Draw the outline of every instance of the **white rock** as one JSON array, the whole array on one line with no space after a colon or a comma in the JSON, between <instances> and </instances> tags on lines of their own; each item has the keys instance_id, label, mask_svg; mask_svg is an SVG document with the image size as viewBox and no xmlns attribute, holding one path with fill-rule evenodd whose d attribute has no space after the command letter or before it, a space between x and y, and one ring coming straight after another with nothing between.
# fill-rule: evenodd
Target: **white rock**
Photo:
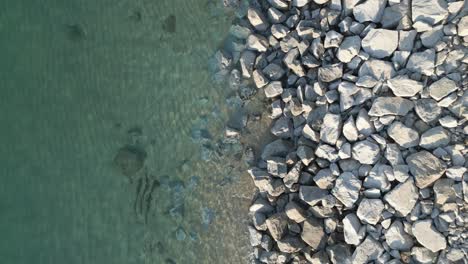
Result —
<instances>
[{"instance_id":1,"label":"white rock","mask_svg":"<svg viewBox=\"0 0 468 264\"><path fill-rule=\"evenodd\" d=\"M336 142L341 134L341 117L342 116L329 113L328 113L323 117L323 122L320 133L320 139L324 142L335 146Z\"/></svg>"},{"instance_id":2,"label":"white rock","mask_svg":"<svg viewBox=\"0 0 468 264\"><path fill-rule=\"evenodd\" d=\"M368 235L364 241L358 246L357 245L356 249L353 254L352 259L352 263L355 264L364 264L368 263L373 260L377 260L378 257L384 252L384 248L382 247L381 243L377 241L369 235Z\"/></svg>"},{"instance_id":3,"label":"white rock","mask_svg":"<svg viewBox=\"0 0 468 264\"><path fill-rule=\"evenodd\" d=\"M410 178L403 183L400 183L384 196L384 200L391 206L400 214L404 217L409 214L414 207L418 199L418 190L414 184L413 178ZM401 198L404 197L404 199Z\"/></svg>"},{"instance_id":4,"label":"white rock","mask_svg":"<svg viewBox=\"0 0 468 264\"><path fill-rule=\"evenodd\" d=\"M360 222L358 218L355 213L349 213L351 214L346 215L343 220L343 226L344 238L346 243L352 245L359 245L364 237L365 235L365 229L360 227L362 227Z\"/></svg>"},{"instance_id":5,"label":"white rock","mask_svg":"<svg viewBox=\"0 0 468 264\"><path fill-rule=\"evenodd\" d=\"M435 229L432 225L432 221L430 220L421 220L414 223L412 227L412 233L416 238L418 242L426 248L434 252L438 252L438 251L446 248L446 240L444 236Z\"/></svg>"},{"instance_id":6,"label":"white rock","mask_svg":"<svg viewBox=\"0 0 468 264\"><path fill-rule=\"evenodd\" d=\"M412 19L414 23L418 22L426 24L430 27L436 24L448 16L447 5L447 1L433 0L412 0Z\"/></svg>"},{"instance_id":7,"label":"white rock","mask_svg":"<svg viewBox=\"0 0 468 264\"><path fill-rule=\"evenodd\" d=\"M421 137L420 146L427 149L434 149L439 147L443 147L449 144L450 142L450 134L447 130L440 126L429 129L421 135Z\"/></svg>"},{"instance_id":8,"label":"white rock","mask_svg":"<svg viewBox=\"0 0 468 264\"><path fill-rule=\"evenodd\" d=\"M387 165L377 163L379 164L374 165L367 176L364 180L363 186L368 189L378 189L382 191L383 192L387 192L391 187L389 180L389 178L393 178L393 172L392 167Z\"/></svg>"},{"instance_id":9,"label":"white rock","mask_svg":"<svg viewBox=\"0 0 468 264\"><path fill-rule=\"evenodd\" d=\"M342 77L343 75L343 67L341 63L337 63L339 64L335 64L327 65L323 66L318 69L318 78L323 82L331 82L336 80Z\"/></svg>"},{"instance_id":10,"label":"white rock","mask_svg":"<svg viewBox=\"0 0 468 264\"><path fill-rule=\"evenodd\" d=\"M368 140L364 140L358 142L353 145L352 154L353 159L357 160L358 161L363 164L374 164L381 158L379 145L375 144Z\"/></svg>"},{"instance_id":11,"label":"white rock","mask_svg":"<svg viewBox=\"0 0 468 264\"><path fill-rule=\"evenodd\" d=\"M452 80L446 77L443 77L443 78L431 84L428 88L429 93L431 97L438 101L440 100L451 93L457 90L457 84Z\"/></svg>"},{"instance_id":12,"label":"white rock","mask_svg":"<svg viewBox=\"0 0 468 264\"><path fill-rule=\"evenodd\" d=\"M293 0L292 3L292 5L298 7L302 7L306 5L310 2L312 1L310 0Z\"/></svg>"},{"instance_id":13,"label":"white rock","mask_svg":"<svg viewBox=\"0 0 468 264\"><path fill-rule=\"evenodd\" d=\"M381 18L382 18L385 6L386 6L387 0L368 0L358 5L354 6L353 11L354 17L355 17L357 21L361 22L361 23L369 21L374 22L380 22Z\"/></svg>"},{"instance_id":14,"label":"white rock","mask_svg":"<svg viewBox=\"0 0 468 264\"><path fill-rule=\"evenodd\" d=\"M408 76L404 75L402 76L398 76L387 81L387 83L390 89L391 89L395 96L404 97L411 97L419 93L424 88L423 84L417 81L410 79Z\"/></svg>"},{"instance_id":15,"label":"white rock","mask_svg":"<svg viewBox=\"0 0 468 264\"><path fill-rule=\"evenodd\" d=\"M367 224L376 225L380 220L382 211L384 210L384 206L383 202L379 199L369 199L366 198L362 199L357 210L357 215L362 222Z\"/></svg>"},{"instance_id":16,"label":"white rock","mask_svg":"<svg viewBox=\"0 0 468 264\"><path fill-rule=\"evenodd\" d=\"M393 52L397 49L398 45L398 31L389 30L385 29L371 29L366 36L362 41L362 48L370 55L375 58L382 58L387 57L393 54Z\"/></svg>"},{"instance_id":17,"label":"white rock","mask_svg":"<svg viewBox=\"0 0 468 264\"><path fill-rule=\"evenodd\" d=\"M414 106L412 101L403 98L397 97L378 97L373 103L369 113L370 116L399 115L404 117Z\"/></svg>"},{"instance_id":18,"label":"white rock","mask_svg":"<svg viewBox=\"0 0 468 264\"><path fill-rule=\"evenodd\" d=\"M404 148L408 148L416 146L419 144L419 135L417 131L413 129L406 126L400 122L394 122L389 127L387 131L388 135L397 143L402 147Z\"/></svg>"},{"instance_id":19,"label":"white rock","mask_svg":"<svg viewBox=\"0 0 468 264\"><path fill-rule=\"evenodd\" d=\"M400 30L399 33L399 42L398 49L401 51L412 51L414 45L414 41L416 37L417 33L417 31L415 30L406 31Z\"/></svg>"},{"instance_id":20,"label":"white rock","mask_svg":"<svg viewBox=\"0 0 468 264\"><path fill-rule=\"evenodd\" d=\"M369 136L376 131L375 130L373 123L371 122L367 112L365 109L361 109L358 114L358 115L356 119L356 127L360 135Z\"/></svg>"},{"instance_id":21,"label":"white rock","mask_svg":"<svg viewBox=\"0 0 468 264\"><path fill-rule=\"evenodd\" d=\"M423 121L428 123L433 121L437 119L441 113L442 111L441 107L438 106L436 101L430 98L423 98L418 100L417 99L415 106L415 110L417 114Z\"/></svg>"},{"instance_id":22,"label":"white rock","mask_svg":"<svg viewBox=\"0 0 468 264\"><path fill-rule=\"evenodd\" d=\"M416 184L419 188L424 188L428 187L438 179L445 173L445 166L439 159L429 152L425 151L422 151L409 155L406 159L407 164L409 165L410 171L414 178L415 178Z\"/></svg>"},{"instance_id":23,"label":"white rock","mask_svg":"<svg viewBox=\"0 0 468 264\"><path fill-rule=\"evenodd\" d=\"M393 223L389 228L385 234L385 239L389 247L392 249L403 251L409 251L413 246L413 240L411 236L404 231L404 228L402 223L398 220L397 220L393 222Z\"/></svg>"},{"instance_id":24,"label":"white rock","mask_svg":"<svg viewBox=\"0 0 468 264\"><path fill-rule=\"evenodd\" d=\"M351 115L345 122L343 125L343 134L345 138L349 141L353 142L357 140L358 140L358 131L355 124L354 119Z\"/></svg>"},{"instance_id":25,"label":"white rock","mask_svg":"<svg viewBox=\"0 0 468 264\"><path fill-rule=\"evenodd\" d=\"M344 38L344 39L339 47L339 48L336 55L339 60L344 63L348 63L358 54L361 47L361 40L359 36L351 36Z\"/></svg>"},{"instance_id":26,"label":"white rock","mask_svg":"<svg viewBox=\"0 0 468 264\"><path fill-rule=\"evenodd\" d=\"M432 49L426 49L425 51L413 53L409 58L407 63L406 68L414 72L430 76L434 74L435 60L435 51Z\"/></svg>"},{"instance_id":27,"label":"white rock","mask_svg":"<svg viewBox=\"0 0 468 264\"><path fill-rule=\"evenodd\" d=\"M361 186L361 181L352 173L348 172L344 172L336 179L335 186L332 191L332 194L348 208L352 207L359 197L359 193Z\"/></svg>"},{"instance_id":28,"label":"white rock","mask_svg":"<svg viewBox=\"0 0 468 264\"><path fill-rule=\"evenodd\" d=\"M457 26L458 35L462 37L468 36L468 16L465 16L461 18Z\"/></svg>"}]
</instances>

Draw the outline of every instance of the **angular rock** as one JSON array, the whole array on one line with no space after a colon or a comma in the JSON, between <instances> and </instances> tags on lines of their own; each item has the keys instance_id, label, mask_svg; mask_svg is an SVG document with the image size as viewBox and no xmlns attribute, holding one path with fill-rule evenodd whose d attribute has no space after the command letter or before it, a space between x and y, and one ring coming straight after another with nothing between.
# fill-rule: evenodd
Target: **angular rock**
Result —
<instances>
[{"instance_id":1,"label":"angular rock","mask_svg":"<svg viewBox=\"0 0 468 264\"><path fill-rule=\"evenodd\" d=\"M307 246L304 243L299 237L291 235L286 235L286 236L279 240L277 242L278 249L282 252L289 253L295 253L300 251Z\"/></svg>"},{"instance_id":2,"label":"angular rock","mask_svg":"<svg viewBox=\"0 0 468 264\"><path fill-rule=\"evenodd\" d=\"M300 186L299 192L299 196L301 200L312 206L316 205L318 203L326 198L329 194L329 192L316 186Z\"/></svg>"},{"instance_id":3,"label":"angular rock","mask_svg":"<svg viewBox=\"0 0 468 264\"><path fill-rule=\"evenodd\" d=\"M352 158L358 161L363 164L375 164L380 158L381 157L379 145L376 144L368 140L364 140L358 142L353 145L352 152Z\"/></svg>"},{"instance_id":4,"label":"angular rock","mask_svg":"<svg viewBox=\"0 0 468 264\"><path fill-rule=\"evenodd\" d=\"M376 80L387 80L395 76L396 74L395 70L392 63L391 62L375 59L370 59L366 61L365 61L359 69L358 73L359 77L367 76L371 76L372 77Z\"/></svg>"},{"instance_id":5,"label":"angular rock","mask_svg":"<svg viewBox=\"0 0 468 264\"><path fill-rule=\"evenodd\" d=\"M345 122L343 125L343 134L346 139L352 142L358 140L358 131L356 127L356 125L352 116L350 116Z\"/></svg>"},{"instance_id":6,"label":"angular rock","mask_svg":"<svg viewBox=\"0 0 468 264\"><path fill-rule=\"evenodd\" d=\"M379 59L390 56L397 49L398 45L398 31L389 30L385 29L371 29L366 36L362 41L362 48L370 55L375 58Z\"/></svg>"},{"instance_id":7,"label":"angular rock","mask_svg":"<svg viewBox=\"0 0 468 264\"><path fill-rule=\"evenodd\" d=\"M319 171L316 174L313 178L314 181L319 188L324 189L329 189L333 188L334 181L336 180L336 176L334 175L330 169L326 168Z\"/></svg>"},{"instance_id":8,"label":"angular rock","mask_svg":"<svg viewBox=\"0 0 468 264\"><path fill-rule=\"evenodd\" d=\"M336 179L335 186L332 190L332 194L339 200L348 208L352 207L359 197L359 193L361 186L361 182L353 173L349 172L344 172Z\"/></svg>"},{"instance_id":9,"label":"angular rock","mask_svg":"<svg viewBox=\"0 0 468 264\"><path fill-rule=\"evenodd\" d=\"M261 155L262 160L266 160L270 157L281 157L281 156L285 157L289 152L292 147L290 142L284 140L278 139L270 143L265 146Z\"/></svg>"},{"instance_id":10,"label":"angular rock","mask_svg":"<svg viewBox=\"0 0 468 264\"><path fill-rule=\"evenodd\" d=\"M392 91L395 96L404 97L411 97L416 95L417 94L422 91L423 87L424 87L422 83L415 81L411 79L406 76L398 76L396 77L391 79L387 81L387 83L389 87Z\"/></svg>"},{"instance_id":11,"label":"angular rock","mask_svg":"<svg viewBox=\"0 0 468 264\"><path fill-rule=\"evenodd\" d=\"M305 210L297 203L293 201L292 201L288 203L285 208L285 212L289 219L293 220L294 222L299 223L303 222L306 218L307 215L306 214Z\"/></svg>"},{"instance_id":12,"label":"angular rock","mask_svg":"<svg viewBox=\"0 0 468 264\"><path fill-rule=\"evenodd\" d=\"M402 222L398 220L394 221L385 234L385 239L390 248L396 250L405 251L409 251L413 246L413 240L411 236L405 232Z\"/></svg>"},{"instance_id":13,"label":"angular rock","mask_svg":"<svg viewBox=\"0 0 468 264\"><path fill-rule=\"evenodd\" d=\"M442 178L438 180L434 184L433 188L435 196L434 202L438 205L442 205L446 203L448 203L455 202L457 197L456 192L454 186L455 183L454 180L446 178Z\"/></svg>"},{"instance_id":14,"label":"angular rock","mask_svg":"<svg viewBox=\"0 0 468 264\"><path fill-rule=\"evenodd\" d=\"M349 246L342 244L334 244L336 245L327 246L326 250L332 264L350 264L351 262L351 252ZM328 263L330 262L325 262Z\"/></svg>"},{"instance_id":15,"label":"angular rock","mask_svg":"<svg viewBox=\"0 0 468 264\"><path fill-rule=\"evenodd\" d=\"M323 124L320 131L320 139L324 142L333 145L335 145L341 133L341 117L342 116L329 113L328 113L324 116L323 120Z\"/></svg>"},{"instance_id":16,"label":"angular rock","mask_svg":"<svg viewBox=\"0 0 468 264\"><path fill-rule=\"evenodd\" d=\"M356 119L356 127L360 135L369 136L375 132L375 128L372 122L371 122L367 112L365 109L361 109L358 114L358 115Z\"/></svg>"},{"instance_id":17,"label":"angular rock","mask_svg":"<svg viewBox=\"0 0 468 264\"><path fill-rule=\"evenodd\" d=\"M360 222L358 218L355 213L351 213L347 215L346 215L344 219L343 220L343 226L344 238L346 243L352 245L356 245L356 246L360 244L365 235L365 230L360 228L362 227Z\"/></svg>"},{"instance_id":18,"label":"angular rock","mask_svg":"<svg viewBox=\"0 0 468 264\"><path fill-rule=\"evenodd\" d=\"M281 239L286 233L287 231L287 227L288 223L286 215L282 213L278 213L271 216L267 219L266 220L266 224L271 235L273 239L277 241Z\"/></svg>"},{"instance_id":19,"label":"angular rock","mask_svg":"<svg viewBox=\"0 0 468 264\"><path fill-rule=\"evenodd\" d=\"M359 36L351 36L344 38L344 39L339 47L339 48L336 55L339 60L344 63L348 63L359 53L361 46L361 40Z\"/></svg>"},{"instance_id":20,"label":"angular rock","mask_svg":"<svg viewBox=\"0 0 468 264\"><path fill-rule=\"evenodd\" d=\"M296 152L298 157L299 157L304 165L307 166L315 159L314 150L310 147L303 145L302 145L298 147Z\"/></svg>"},{"instance_id":21,"label":"angular rock","mask_svg":"<svg viewBox=\"0 0 468 264\"><path fill-rule=\"evenodd\" d=\"M446 77L443 77L443 78L431 84L428 88L429 93L432 98L438 101L445 97L451 93L457 90L457 84L452 80Z\"/></svg>"},{"instance_id":22,"label":"angular rock","mask_svg":"<svg viewBox=\"0 0 468 264\"><path fill-rule=\"evenodd\" d=\"M315 218L309 218L303 223L303 227L301 235L302 240L306 243L315 251L320 249L324 246L326 239L327 238L323 228L323 224L322 221Z\"/></svg>"},{"instance_id":23,"label":"angular rock","mask_svg":"<svg viewBox=\"0 0 468 264\"><path fill-rule=\"evenodd\" d=\"M343 76L343 68L341 63L337 63L339 64L334 64L322 66L318 71L318 78L323 82L331 82L340 78Z\"/></svg>"},{"instance_id":24,"label":"angular rock","mask_svg":"<svg viewBox=\"0 0 468 264\"><path fill-rule=\"evenodd\" d=\"M362 199L358 207L357 211L357 215L362 222L367 224L376 225L380 220L381 214L384 209L384 205L382 201L379 199L369 199L365 198L363 199Z\"/></svg>"},{"instance_id":25,"label":"angular rock","mask_svg":"<svg viewBox=\"0 0 468 264\"><path fill-rule=\"evenodd\" d=\"M412 53L409 58L407 63L406 68L411 71L429 76L433 75L434 73L435 61L435 51L432 49L427 49L421 52Z\"/></svg>"},{"instance_id":26,"label":"angular rock","mask_svg":"<svg viewBox=\"0 0 468 264\"><path fill-rule=\"evenodd\" d=\"M442 109L438 105L436 101L430 98L424 98L417 100L415 104L415 110L417 114L424 122L428 123L433 121L437 119L441 113Z\"/></svg>"},{"instance_id":27,"label":"angular rock","mask_svg":"<svg viewBox=\"0 0 468 264\"><path fill-rule=\"evenodd\" d=\"M357 21L362 22L361 23L369 21L377 23L381 20L387 1L388 0L367 0L362 3L355 6L354 5L353 11L354 17L355 17Z\"/></svg>"},{"instance_id":28,"label":"angular rock","mask_svg":"<svg viewBox=\"0 0 468 264\"><path fill-rule=\"evenodd\" d=\"M431 27L439 22L448 16L447 5L447 1L433 0L412 0L412 19L414 24L419 23L425 25L430 29Z\"/></svg>"},{"instance_id":29,"label":"angular rock","mask_svg":"<svg viewBox=\"0 0 468 264\"><path fill-rule=\"evenodd\" d=\"M333 30L327 32L325 37L324 44L324 48L328 48L339 47L343 39L343 35Z\"/></svg>"},{"instance_id":30,"label":"angular rock","mask_svg":"<svg viewBox=\"0 0 468 264\"><path fill-rule=\"evenodd\" d=\"M364 241L358 246L357 245L356 249L353 254L352 259L352 263L355 264L365 264L373 260L377 260L377 259L384 251L384 249L379 241L377 241L369 235L368 235Z\"/></svg>"},{"instance_id":31,"label":"angular rock","mask_svg":"<svg viewBox=\"0 0 468 264\"><path fill-rule=\"evenodd\" d=\"M412 178L408 178L405 182L399 184L390 191L384 196L384 200L391 206L400 214L404 217L409 214L414 207L418 199L418 190L416 187ZM404 197L404 199L401 198Z\"/></svg>"},{"instance_id":32,"label":"angular rock","mask_svg":"<svg viewBox=\"0 0 468 264\"><path fill-rule=\"evenodd\" d=\"M283 88L281 82L278 81L274 81L269 84L264 88L265 94L267 98L272 98L281 95L283 91Z\"/></svg>"},{"instance_id":33,"label":"angular rock","mask_svg":"<svg viewBox=\"0 0 468 264\"><path fill-rule=\"evenodd\" d=\"M450 134L447 130L440 126L429 129L421 135L421 137L420 146L426 149L435 149L439 147L443 147L449 144L450 142Z\"/></svg>"},{"instance_id":34,"label":"angular rock","mask_svg":"<svg viewBox=\"0 0 468 264\"><path fill-rule=\"evenodd\" d=\"M247 12L247 17L249 21L254 28L259 31L265 31L269 26L269 25L266 19L260 10L250 7Z\"/></svg>"},{"instance_id":35,"label":"angular rock","mask_svg":"<svg viewBox=\"0 0 468 264\"><path fill-rule=\"evenodd\" d=\"M429 152L425 151L422 151L409 155L406 159L407 164L409 165L410 171L414 178L415 178L416 186L420 188L425 188L429 186L442 176L445 172L445 166L439 159Z\"/></svg>"},{"instance_id":36,"label":"angular rock","mask_svg":"<svg viewBox=\"0 0 468 264\"><path fill-rule=\"evenodd\" d=\"M446 248L446 240L444 236L435 229L432 225L432 221L430 220L423 220L417 221L413 224L412 228L412 232L415 237L419 243L425 247L433 252L437 252L438 251Z\"/></svg>"},{"instance_id":37,"label":"angular rock","mask_svg":"<svg viewBox=\"0 0 468 264\"><path fill-rule=\"evenodd\" d=\"M254 34L252 34L248 36L247 41L247 48L250 48L248 49L260 52L264 52L268 49L269 45L269 44L268 40L264 37L260 35Z\"/></svg>"},{"instance_id":38,"label":"angular rock","mask_svg":"<svg viewBox=\"0 0 468 264\"><path fill-rule=\"evenodd\" d=\"M404 116L412 109L414 105L412 101L398 97L379 97L375 99L369 112L370 117L371 116L397 115Z\"/></svg>"},{"instance_id":39,"label":"angular rock","mask_svg":"<svg viewBox=\"0 0 468 264\"><path fill-rule=\"evenodd\" d=\"M387 131L388 135L397 143L402 147L405 148L409 148L417 146L419 143L419 135L417 131L413 129L406 126L400 122L393 122L389 127Z\"/></svg>"}]
</instances>

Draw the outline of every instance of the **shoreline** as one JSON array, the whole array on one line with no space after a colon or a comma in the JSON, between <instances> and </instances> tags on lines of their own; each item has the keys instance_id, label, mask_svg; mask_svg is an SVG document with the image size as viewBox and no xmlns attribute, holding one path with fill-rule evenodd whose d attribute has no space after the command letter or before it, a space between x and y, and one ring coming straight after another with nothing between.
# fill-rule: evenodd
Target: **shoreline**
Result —
<instances>
[{"instance_id":1,"label":"shoreline","mask_svg":"<svg viewBox=\"0 0 468 264\"><path fill-rule=\"evenodd\" d=\"M433 5L427 5L422 1L349 1L321 0L269 0L265 1L244 1L237 15L223 49L216 53L212 62L215 79L226 82L235 95L231 102L239 101L239 110L254 103L257 107L227 124L225 140L235 142L248 138L267 143L262 150L255 151L245 142L243 160L252 167L248 171L257 190L249 210L251 219L248 229L252 250L251 263L369 263L447 262L465 263L468 255L468 234L463 230L468 225L467 126L467 73L468 41L466 8L462 1L429 1ZM260 121L265 126L271 124L269 133L250 131L251 124ZM224 1L233 9L238 1Z\"/></svg>"}]
</instances>

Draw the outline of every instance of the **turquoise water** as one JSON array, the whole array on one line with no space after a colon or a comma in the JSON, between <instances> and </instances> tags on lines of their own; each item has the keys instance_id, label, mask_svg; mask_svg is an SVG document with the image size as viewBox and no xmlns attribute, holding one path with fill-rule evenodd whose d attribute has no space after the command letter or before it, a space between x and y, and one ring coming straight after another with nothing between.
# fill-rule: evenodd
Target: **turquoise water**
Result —
<instances>
[{"instance_id":1,"label":"turquoise water","mask_svg":"<svg viewBox=\"0 0 468 264\"><path fill-rule=\"evenodd\" d=\"M225 98L230 94L225 87L212 81L207 62L226 36L233 16L222 10L212 0L140 0L109 0L41 1L7 0L0 3L0 58L0 110L1 134L0 234L0 263L34 263L41 264L70 263L243 263L248 252L245 225L252 187L242 173L244 165L235 157L215 157L205 162L193 134L198 128L209 131L214 142L221 133L231 110L226 108ZM137 146L146 152L145 166L131 177L124 176L113 161L118 150L128 144ZM156 184L153 192L141 191L146 181Z\"/></svg>"}]
</instances>

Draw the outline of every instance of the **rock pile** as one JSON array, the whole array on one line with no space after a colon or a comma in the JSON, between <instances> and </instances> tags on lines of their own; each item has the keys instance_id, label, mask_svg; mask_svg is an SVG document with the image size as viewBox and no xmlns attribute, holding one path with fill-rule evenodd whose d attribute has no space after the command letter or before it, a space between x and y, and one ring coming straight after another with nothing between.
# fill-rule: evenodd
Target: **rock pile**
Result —
<instances>
[{"instance_id":1,"label":"rock pile","mask_svg":"<svg viewBox=\"0 0 468 264\"><path fill-rule=\"evenodd\" d=\"M457 263L467 263L468 255L468 146L468 91L467 87L468 39L468 19L463 1L433 0L252 0L246 11L232 27L231 33L235 38L236 50L217 52L218 71L227 75L240 72L244 78L250 80L271 102L272 134L277 138L265 147L254 167L248 171L259 191L249 209L253 219L249 231L254 254L253 263Z\"/></svg>"}]
</instances>

